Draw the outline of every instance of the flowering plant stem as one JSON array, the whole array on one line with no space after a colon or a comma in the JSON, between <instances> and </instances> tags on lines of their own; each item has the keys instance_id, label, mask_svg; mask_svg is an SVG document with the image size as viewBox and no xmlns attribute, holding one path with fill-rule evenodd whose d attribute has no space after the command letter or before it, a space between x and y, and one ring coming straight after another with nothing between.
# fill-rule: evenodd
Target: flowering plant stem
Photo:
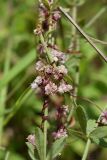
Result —
<instances>
[{"instance_id":1,"label":"flowering plant stem","mask_svg":"<svg viewBox=\"0 0 107 160\"><path fill-rule=\"evenodd\" d=\"M40 34L40 40L43 45L45 49L46 53L47 62L50 63L51 60L49 52L45 42L44 38L42 34Z\"/></svg>"},{"instance_id":2,"label":"flowering plant stem","mask_svg":"<svg viewBox=\"0 0 107 160\"><path fill-rule=\"evenodd\" d=\"M86 160L88 154L90 143L91 145L91 140L88 138L86 146L84 152L82 159L82 160Z\"/></svg>"}]
</instances>

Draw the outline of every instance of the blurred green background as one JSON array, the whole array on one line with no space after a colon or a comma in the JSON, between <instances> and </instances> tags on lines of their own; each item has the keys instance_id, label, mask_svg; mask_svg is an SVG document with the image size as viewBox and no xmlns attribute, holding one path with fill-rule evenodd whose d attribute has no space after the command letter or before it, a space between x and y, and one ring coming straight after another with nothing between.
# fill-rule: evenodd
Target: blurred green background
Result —
<instances>
[{"instance_id":1,"label":"blurred green background","mask_svg":"<svg viewBox=\"0 0 107 160\"><path fill-rule=\"evenodd\" d=\"M37 42L33 32L37 23L38 15L37 7L38 1L36 0L0 0L0 142L2 139L2 144L0 148L0 160L30 160L27 152L27 148L25 144L26 138L30 133L34 133L36 124L38 124L40 119L40 111L42 106L42 102L36 97L34 93L27 92L27 88L29 87L31 82L34 80L35 76L36 49L36 44ZM83 96L92 100L102 108L102 109L107 107L107 64L100 58L96 52L86 41L83 37L79 36L80 50L82 56L80 64L80 75L79 92L79 96ZM97 46L107 55L107 0L81 0L78 9L78 14L77 19L78 23L85 32L90 36L105 42L98 42L98 40L94 40ZM62 155L56 159L69 160L80 160L82 154L84 150L85 142L82 140L73 136L70 137L69 144L65 148ZM72 31L72 25L63 17L59 24L58 29L56 34L57 38L57 42L62 50L66 52L72 38L71 29ZM96 146L92 144L88 160L107 160L107 149ZM100 112L95 106L80 99L79 102L81 105L85 106L88 114L92 118L97 119ZM66 8L71 8L72 12L72 0L59 0L59 4ZM69 62L69 68L73 73L73 66L74 61Z\"/></svg>"}]
</instances>

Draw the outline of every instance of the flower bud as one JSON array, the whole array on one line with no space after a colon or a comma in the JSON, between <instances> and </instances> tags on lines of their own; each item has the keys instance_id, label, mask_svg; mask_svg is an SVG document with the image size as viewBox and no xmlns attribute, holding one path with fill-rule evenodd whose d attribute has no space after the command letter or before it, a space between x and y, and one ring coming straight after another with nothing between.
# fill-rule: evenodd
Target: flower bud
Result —
<instances>
[{"instance_id":1,"label":"flower bud","mask_svg":"<svg viewBox=\"0 0 107 160\"><path fill-rule=\"evenodd\" d=\"M68 136L67 133L66 129L60 128L57 132L53 132L52 135L54 139L58 139L62 137L67 137Z\"/></svg>"},{"instance_id":2,"label":"flower bud","mask_svg":"<svg viewBox=\"0 0 107 160\"><path fill-rule=\"evenodd\" d=\"M34 147L35 145L35 136L36 135L32 134L30 135L26 138L30 144L31 143Z\"/></svg>"},{"instance_id":3,"label":"flower bud","mask_svg":"<svg viewBox=\"0 0 107 160\"><path fill-rule=\"evenodd\" d=\"M102 124L107 125L107 110L102 112L98 122Z\"/></svg>"},{"instance_id":4,"label":"flower bud","mask_svg":"<svg viewBox=\"0 0 107 160\"><path fill-rule=\"evenodd\" d=\"M53 94L57 92L57 85L56 87L55 83L49 82L45 87L45 94L48 95Z\"/></svg>"},{"instance_id":5,"label":"flower bud","mask_svg":"<svg viewBox=\"0 0 107 160\"><path fill-rule=\"evenodd\" d=\"M53 16L52 15L53 20L58 21L61 17L61 15L59 11L54 11Z\"/></svg>"}]
</instances>

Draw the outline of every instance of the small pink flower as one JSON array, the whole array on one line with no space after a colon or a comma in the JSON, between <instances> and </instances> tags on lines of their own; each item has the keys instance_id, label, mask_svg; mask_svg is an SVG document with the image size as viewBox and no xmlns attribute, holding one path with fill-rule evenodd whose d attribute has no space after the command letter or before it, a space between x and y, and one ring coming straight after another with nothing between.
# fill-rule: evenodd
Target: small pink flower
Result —
<instances>
[{"instance_id":1,"label":"small pink flower","mask_svg":"<svg viewBox=\"0 0 107 160\"><path fill-rule=\"evenodd\" d=\"M68 136L67 133L66 129L61 128L61 130L60 128L57 132L53 132L52 135L54 138L54 139L58 139L62 137L67 137Z\"/></svg>"},{"instance_id":2,"label":"small pink flower","mask_svg":"<svg viewBox=\"0 0 107 160\"><path fill-rule=\"evenodd\" d=\"M42 55L43 54L45 50L43 45L41 44L39 44L37 48L38 52Z\"/></svg>"},{"instance_id":3,"label":"small pink flower","mask_svg":"<svg viewBox=\"0 0 107 160\"><path fill-rule=\"evenodd\" d=\"M99 122L103 124L107 125L107 111L103 111L101 114Z\"/></svg>"},{"instance_id":4,"label":"small pink flower","mask_svg":"<svg viewBox=\"0 0 107 160\"><path fill-rule=\"evenodd\" d=\"M31 83L31 88L33 89L37 89L39 85L41 85L43 81L42 77L41 76L37 76L33 83Z\"/></svg>"},{"instance_id":5,"label":"small pink flower","mask_svg":"<svg viewBox=\"0 0 107 160\"><path fill-rule=\"evenodd\" d=\"M56 112L57 119L58 119L62 118L66 116L68 111L68 106L64 105L58 108L57 109L57 114Z\"/></svg>"},{"instance_id":6,"label":"small pink flower","mask_svg":"<svg viewBox=\"0 0 107 160\"><path fill-rule=\"evenodd\" d=\"M72 90L73 89L71 85L67 84L63 81L59 84L61 85L58 87L58 92L61 93L68 92Z\"/></svg>"},{"instance_id":7,"label":"small pink flower","mask_svg":"<svg viewBox=\"0 0 107 160\"><path fill-rule=\"evenodd\" d=\"M65 66L64 65L60 65L59 67L58 65L58 69L59 73L66 75L68 71L67 70Z\"/></svg>"},{"instance_id":8,"label":"small pink flower","mask_svg":"<svg viewBox=\"0 0 107 160\"><path fill-rule=\"evenodd\" d=\"M35 146L35 136L36 135L32 134L30 135L26 138L28 141L30 143Z\"/></svg>"},{"instance_id":9,"label":"small pink flower","mask_svg":"<svg viewBox=\"0 0 107 160\"><path fill-rule=\"evenodd\" d=\"M64 63L66 60L66 55L62 52L55 49L51 49L52 57L53 61L56 61L54 62L61 61L59 62Z\"/></svg>"},{"instance_id":10,"label":"small pink flower","mask_svg":"<svg viewBox=\"0 0 107 160\"><path fill-rule=\"evenodd\" d=\"M63 114L66 115L67 114L69 110L68 109L68 105L64 105L62 106L63 110Z\"/></svg>"},{"instance_id":11,"label":"small pink flower","mask_svg":"<svg viewBox=\"0 0 107 160\"><path fill-rule=\"evenodd\" d=\"M37 76L35 80L33 81L39 85L42 84L43 78L41 76Z\"/></svg>"},{"instance_id":12,"label":"small pink flower","mask_svg":"<svg viewBox=\"0 0 107 160\"><path fill-rule=\"evenodd\" d=\"M44 63L41 61L37 61L36 66L37 67L35 67L37 71L43 71L45 67Z\"/></svg>"},{"instance_id":13,"label":"small pink flower","mask_svg":"<svg viewBox=\"0 0 107 160\"><path fill-rule=\"evenodd\" d=\"M43 30L40 28L36 28L38 29L34 29L34 34L37 35L38 35L42 34Z\"/></svg>"},{"instance_id":14,"label":"small pink flower","mask_svg":"<svg viewBox=\"0 0 107 160\"><path fill-rule=\"evenodd\" d=\"M55 83L49 82L45 87L45 94L48 95L53 94L57 92L57 85L56 87Z\"/></svg>"},{"instance_id":15,"label":"small pink flower","mask_svg":"<svg viewBox=\"0 0 107 160\"><path fill-rule=\"evenodd\" d=\"M65 66L64 65L60 65L60 66L54 68L53 71L53 75L56 80L60 79L60 81L63 76L64 75L68 74L67 73L67 70Z\"/></svg>"},{"instance_id":16,"label":"small pink flower","mask_svg":"<svg viewBox=\"0 0 107 160\"><path fill-rule=\"evenodd\" d=\"M31 88L33 89L37 89L38 88L38 84L34 82L31 83Z\"/></svg>"},{"instance_id":17,"label":"small pink flower","mask_svg":"<svg viewBox=\"0 0 107 160\"><path fill-rule=\"evenodd\" d=\"M52 74L53 70L52 66L48 65L45 67L45 72L48 74Z\"/></svg>"},{"instance_id":18,"label":"small pink flower","mask_svg":"<svg viewBox=\"0 0 107 160\"><path fill-rule=\"evenodd\" d=\"M61 15L59 11L54 11L53 16L52 15L53 20L58 21L61 17Z\"/></svg>"}]
</instances>

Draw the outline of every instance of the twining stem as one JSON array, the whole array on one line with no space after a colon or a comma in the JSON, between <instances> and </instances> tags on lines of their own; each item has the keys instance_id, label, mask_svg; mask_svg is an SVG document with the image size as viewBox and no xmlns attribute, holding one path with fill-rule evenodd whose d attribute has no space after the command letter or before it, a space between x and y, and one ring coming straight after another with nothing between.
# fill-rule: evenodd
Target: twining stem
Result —
<instances>
[{"instance_id":1,"label":"twining stem","mask_svg":"<svg viewBox=\"0 0 107 160\"><path fill-rule=\"evenodd\" d=\"M48 159L46 158L47 156L47 120L45 120L44 123L44 160ZM44 116L48 116L48 108L49 107L45 108L44 115Z\"/></svg>"},{"instance_id":2,"label":"twining stem","mask_svg":"<svg viewBox=\"0 0 107 160\"><path fill-rule=\"evenodd\" d=\"M91 142L92 141L88 138L85 149L83 155L82 159L80 160L86 160L88 153Z\"/></svg>"},{"instance_id":3,"label":"twining stem","mask_svg":"<svg viewBox=\"0 0 107 160\"><path fill-rule=\"evenodd\" d=\"M65 10L61 7L59 7L59 9L66 17L77 29L84 37L88 42L97 52L106 63L107 63L107 57L101 52L99 48L97 48L95 44L93 42L88 36L78 25L66 11L65 13Z\"/></svg>"}]
</instances>

